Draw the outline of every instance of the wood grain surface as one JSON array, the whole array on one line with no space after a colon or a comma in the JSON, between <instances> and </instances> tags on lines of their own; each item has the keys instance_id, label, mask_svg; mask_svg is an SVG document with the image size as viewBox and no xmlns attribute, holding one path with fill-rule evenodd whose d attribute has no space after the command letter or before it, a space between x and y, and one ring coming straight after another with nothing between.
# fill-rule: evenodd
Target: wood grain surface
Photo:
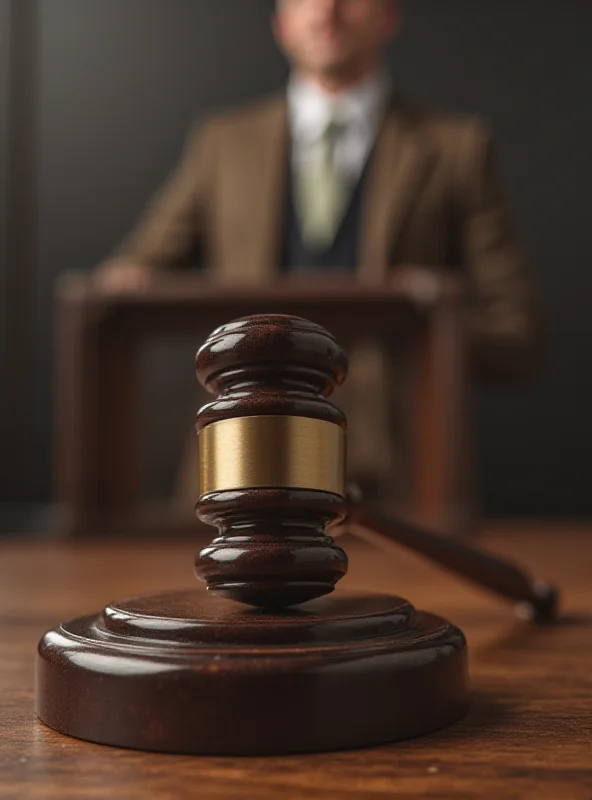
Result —
<instances>
[{"instance_id":1,"label":"wood grain surface","mask_svg":"<svg viewBox=\"0 0 592 800\"><path fill-rule=\"evenodd\" d=\"M474 798L590 800L592 791L592 530L581 525L498 525L481 538L492 550L526 563L537 576L555 581L564 591L564 612L561 622L546 629L517 622L511 608L404 552L387 556L351 538L342 541L351 558L351 572L342 582L345 587L392 591L408 597L419 607L445 614L464 629L469 641L473 682L473 708L466 719L451 728L415 741L365 750L309 756L240 759L167 756L111 749L65 738L38 723L33 710L34 655L39 636L58 621L98 610L111 599L140 593L194 586L192 560L200 542L99 542L59 543L26 541L0 545L0 800L111 798L119 800L184 800L188 798L283 798Z\"/></svg>"}]
</instances>

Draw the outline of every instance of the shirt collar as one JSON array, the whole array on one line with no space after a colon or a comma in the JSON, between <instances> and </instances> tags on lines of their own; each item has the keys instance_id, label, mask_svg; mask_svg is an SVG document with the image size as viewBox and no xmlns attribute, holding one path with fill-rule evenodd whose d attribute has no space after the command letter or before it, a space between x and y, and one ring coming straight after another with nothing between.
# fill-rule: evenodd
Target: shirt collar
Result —
<instances>
[{"instance_id":1,"label":"shirt collar","mask_svg":"<svg viewBox=\"0 0 592 800\"><path fill-rule=\"evenodd\" d=\"M378 126L381 113L385 105L391 88L389 78L383 73L378 73L350 89L336 94L327 93L316 83L298 74L293 74L288 86L288 103L292 136L299 141L313 141L320 137L331 119L344 123L347 127L354 126L361 129L374 129Z\"/></svg>"}]
</instances>

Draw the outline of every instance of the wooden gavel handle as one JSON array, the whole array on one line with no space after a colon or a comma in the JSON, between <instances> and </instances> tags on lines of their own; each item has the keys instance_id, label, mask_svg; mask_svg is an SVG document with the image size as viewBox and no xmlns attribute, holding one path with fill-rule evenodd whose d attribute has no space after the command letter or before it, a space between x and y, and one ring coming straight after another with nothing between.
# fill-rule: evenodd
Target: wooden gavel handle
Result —
<instances>
[{"instance_id":1,"label":"wooden gavel handle","mask_svg":"<svg viewBox=\"0 0 592 800\"><path fill-rule=\"evenodd\" d=\"M396 543L424 556L444 568L517 603L519 615L540 622L548 622L555 618L558 605L558 591L551 585L545 582L532 580L522 569L510 562L494 556L478 548L439 534L432 533L395 518L391 518L366 510L351 497L348 501L349 514L345 521L330 532L333 536L349 531L358 532L360 536L382 547Z\"/></svg>"}]
</instances>

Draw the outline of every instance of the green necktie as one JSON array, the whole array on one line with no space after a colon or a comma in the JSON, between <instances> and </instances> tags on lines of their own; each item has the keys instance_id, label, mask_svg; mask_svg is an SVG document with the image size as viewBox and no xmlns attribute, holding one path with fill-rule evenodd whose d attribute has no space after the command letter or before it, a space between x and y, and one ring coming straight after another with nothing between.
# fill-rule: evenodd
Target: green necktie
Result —
<instances>
[{"instance_id":1,"label":"green necktie","mask_svg":"<svg viewBox=\"0 0 592 800\"><path fill-rule=\"evenodd\" d=\"M318 251L325 249L332 244L344 215L352 187L339 173L335 164L335 154L336 146L344 130L344 126L331 120L320 139L315 144L309 157L299 169L296 176L296 208L300 222L302 238L305 244Z\"/></svg>"}]
</instances>

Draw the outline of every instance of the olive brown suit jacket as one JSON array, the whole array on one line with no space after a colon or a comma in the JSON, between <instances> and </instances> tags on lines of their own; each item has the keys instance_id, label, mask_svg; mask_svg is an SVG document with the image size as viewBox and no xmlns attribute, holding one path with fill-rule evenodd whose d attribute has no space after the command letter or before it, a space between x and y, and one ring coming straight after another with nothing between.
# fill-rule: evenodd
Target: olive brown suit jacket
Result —
<instances>
[{"instance_id":1,"label":"olive brown suit jacket","mask_svg":"<svg viewBox=\"0 0 592 800\"><path fill-rule=\"evenodd\" d=\"M357 281L384 285L401 265L418 265L437 270L452 270L463 275L466 288L466 326L476 363L487 370L516 375L528 371L538 360L541 349L541 314L529 267L499 180L490 132L479 119L438 115L421 110L399 97L393 97L385 112L373 151L363 200ZM145 212L139 224L113 258L144 264L160 270L182 266L198 245L208 268L226 283L267 283L279 272L290 142L287 99L284 94L214 116L191 132L180 164ZM368 380L384 381L385 362L374 352L362 349L359 370L352 370L352 383L363 373L365 399L384 394L370 391ZM377 451L385 451L383 431L356 437L368 455L360 460L377 459ZM357 408L347 409L355 432L352 415L362 414L359 430L371 419L387 419L383 413Z\"/></svg>"}]
</instances>

